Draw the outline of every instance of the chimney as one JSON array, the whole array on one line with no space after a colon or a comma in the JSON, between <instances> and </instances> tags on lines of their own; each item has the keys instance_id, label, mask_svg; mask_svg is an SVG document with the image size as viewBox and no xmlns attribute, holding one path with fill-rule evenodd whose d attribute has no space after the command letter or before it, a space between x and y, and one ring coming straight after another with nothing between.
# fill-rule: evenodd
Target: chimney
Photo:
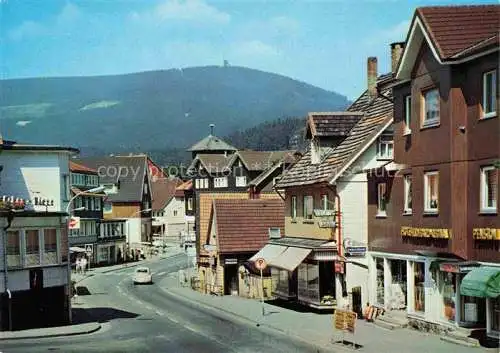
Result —
<instances>
[{"instance_id":1,"label":"chimney","mask_svg":"<svg viewBox=\"0 0 500 353\"><path fill-rule=\"evenodd\" d=\"M377 58L375 57L369 57L367 61L367 90L368 96L371 100L377 97Z\"/></svg>"},{"instance_id":2,"label":"chimney","mask_svg":"<svg viewBox=\"0 0 500 353\"><path fill-rule=\"evenodd\" d=\"M210 124L210 135L214 136L212 135L214 135L214 130L215 124Z\"/></svg>"},{"instance_id":3,"label":"chimney","mask_svg":"<svg viewBox=\"0 0 500 353\"><path fill-rule=\"evenodd\" d=\"M396 73L397 67L404 49L405 43L406 42L396 42L390 44L391 50L391 63L392 73Z\"/></svg>"}]
</instances>

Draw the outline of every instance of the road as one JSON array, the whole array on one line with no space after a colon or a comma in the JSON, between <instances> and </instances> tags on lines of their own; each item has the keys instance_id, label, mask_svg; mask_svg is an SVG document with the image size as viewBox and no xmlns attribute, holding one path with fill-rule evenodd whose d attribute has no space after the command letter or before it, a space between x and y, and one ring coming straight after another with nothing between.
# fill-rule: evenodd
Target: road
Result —
<instances>
[{"instance_id":1,"label":"road","mask_svg":"<svg viewBox=\"0 0 500 353\"><path fill-rule=\"evenodd\" d=\"M285 353L300 352L317 352L314 347L295 341L290 337L265 330L223 313L214 314L213 310L204 308L169 294L158 288L162 278L184 266L186 262L186 255L181 254L150 263L155 284L134 286L131 280L132 268L117 271L106 274L98 274L89 278L82 282L90 294L78 297L74 305L76 317L83 321L82 309L78 308L78 300L84 300L90 307L87 312L102 323L102 329L95 333L86 335L26 340L4 341L0 343L1 353L56 352L70 353L75 352L91 353L96 352L116 353L133 352L163 352L182 353L186 352L219 353L229 352L234 353L281 352Z\"/></svg>"}]
</instances>

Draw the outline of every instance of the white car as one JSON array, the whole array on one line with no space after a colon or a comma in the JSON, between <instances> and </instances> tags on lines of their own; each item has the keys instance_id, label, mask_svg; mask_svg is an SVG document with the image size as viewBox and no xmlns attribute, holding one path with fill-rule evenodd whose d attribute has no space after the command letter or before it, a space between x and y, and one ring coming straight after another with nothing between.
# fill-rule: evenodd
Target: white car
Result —
<instances>
[{"instance_id":1,"label":"white car","mask_svg":"<svg viewBox=\"0 0 500 353\"><path fill-rule=\"evenodd\" d=\"M134 285L135 284L152 284L153 280L152 279L152 274L149 268L147 267L138 267L135 271L133 278Z\"/></svg>"}]
</instances>

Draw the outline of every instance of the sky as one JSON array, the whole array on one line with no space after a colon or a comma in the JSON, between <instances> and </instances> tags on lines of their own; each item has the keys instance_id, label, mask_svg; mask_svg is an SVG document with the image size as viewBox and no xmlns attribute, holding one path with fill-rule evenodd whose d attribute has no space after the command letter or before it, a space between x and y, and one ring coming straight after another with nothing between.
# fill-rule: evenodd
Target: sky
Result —
<instances>
[{"instance_id":1,"label":"sky","mask_svg":"<svg viewBox=\"0 0 500 353\"><path fill-rule=\"evenodd\" d=\"M229 1L187 0L0 0L0 66L2 78L47 77L104 75L197 66L222 65L225 59L233 66L242 66L284 75L355 99L366 88L366 59L370 56L377 56L379 74L390 71L390 42L404 41L416 6L493 3L498 1L426 0L417 1L409 0L233 0Z\"/></svg>"}]
</instances>

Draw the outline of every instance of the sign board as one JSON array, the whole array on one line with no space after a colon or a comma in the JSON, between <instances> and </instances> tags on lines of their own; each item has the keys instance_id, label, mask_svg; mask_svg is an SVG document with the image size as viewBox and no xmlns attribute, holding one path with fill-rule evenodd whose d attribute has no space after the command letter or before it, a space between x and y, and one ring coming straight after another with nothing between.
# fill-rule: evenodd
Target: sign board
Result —
<instances>
[{"instance_id":1,"label":"sign board","mask_svg":"<svg viewBox=\"0 0 500 353\"><path fill-rule=\"evenodd\" d=\"M256 260L255 263L256 268L260 270L264 270L267 266L267 264L264 258L260 258Z\"/></svg>"},{"instance_id":2,"label":"sign board","mask_svg":"<svg viewBox=\"0 0 500 353\"><path fill-rule=\"evenodd\" d=\"M334 323L334 328L341 331L347 331L354 334L356 323L357 317L357 313L350 311L336 309L333 317Z\"/></svg>"},{"instance_id":3,"label":"sign board","mask_svg":"<svg viewBox=\"0 0 500 353\"><path fill-rule=\"evenodd\" d=\"M87 244L86 243L85 248L87 254L92 254L93 252L93 244Z\"/></svg>"},{"instance_id":4,"label":"sign board","mask_svg":"<svg viewBox=\"0 0 500 353\"><path fill-rule=\"evenodd\" d=\"M80 229L80 217L71 216L69 222L69 229Z\"/></svg>"},{"instance_id":5,"label":"sign board","mask_svg":"<svg viewBox=\"0 0 500 353\"><path fill-rule=\"evenodd\" d=\"M235 258L227 258L229 259L225 259L225 264L227 265L231 265L238 264L238 260Z\"/></svg>"},{"instance_id":6,"label":"sign board","mask_svg":"<svg viewBox=\"0 0 500 353\"><path fill-rule=\"evenodd\" d=\"M205 244L204 246L204 250L208 252L215 252L217 249L216 245L209 244Z\"/></svg>"},{"instance_id":7,"label":"sign board","mask_svg":"<svg viewBox=\"0 0 500 353\"><path fill-rule=\"evenodd\" d=\"M336 221L334 220L319 220L318 222L318 226L321 228L335 228L336 226Z\"/></svg>"},{"instance_id":8,"label":"sign board","mask_svg":"<svg viewBox=\"0 0 500 353\"><path fill-rule=\"evenodd\" d=\"M346 255L351 256L363 256L366 254L367 248L368 247L362 246L354 246L350 247L346 247L345 250Z\"/></svg>"},{"instance_id":9,"label":"sign board","mask_svg":"<svg viewBox=\"0 0 500 353\"><path fill-rule=\"evenodd\" d=\"M343 274L344 272L344 263L342 262L336 261L334 267L335 265L335 273L338 273Z\"/></svg>"}]
</instances>

